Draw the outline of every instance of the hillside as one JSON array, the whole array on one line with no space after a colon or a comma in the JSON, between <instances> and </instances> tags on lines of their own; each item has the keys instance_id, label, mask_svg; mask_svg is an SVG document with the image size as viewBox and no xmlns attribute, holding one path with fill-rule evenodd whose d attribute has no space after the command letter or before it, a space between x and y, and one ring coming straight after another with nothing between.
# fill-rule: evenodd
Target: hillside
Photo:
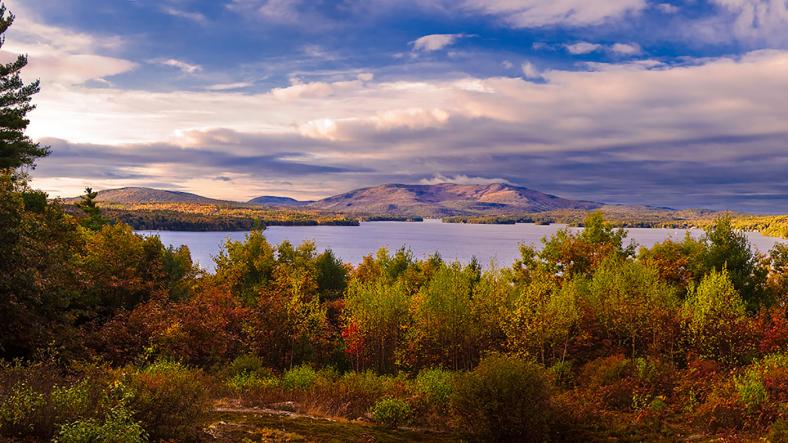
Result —
<instances>
[{"instance_id":1,"label":"hillside","mask_svg":"<svg viewBox=\"0 0 788 443\"><path fill-rule=\"evenodd\" d=\"M125 187L123 188L111 189L98 191L97 202L124 205L154 203L180 203L203 204L220 204L235 203L205 197L195 194L185 192L164 190L141 187ZM78 201L79 197L63 199L67 203L72 203Z\"/></svg>"},{"instance_id":2,"label":"hillside","mask_svg":"<svg viewBox=\"0 0 788 443\"><path fill-rule=\"evenodd\" d=\"M289 197L271 196L262 196L251 199L246 203L252 204L256 204L274 206L303 206L314 202L310 201L302 201L294 199Z\"/></svg>"},{"instance_id":3,"label":"hillside","mask_svg":"<svg viewBox=\"0 0 788 443\"><path fill-rule=\"evenodd\" d=\"M485 185L465 185L446 183L433 185L390 184L360 189L314 202L308 206L318 209L346 213L367 214L414 215L437 217L459 215L492 215L547 211L561 209L574 209L587 210L602 207L602 203L566 199L523 187L500 183Z\"/></svg>"}]
</instances>

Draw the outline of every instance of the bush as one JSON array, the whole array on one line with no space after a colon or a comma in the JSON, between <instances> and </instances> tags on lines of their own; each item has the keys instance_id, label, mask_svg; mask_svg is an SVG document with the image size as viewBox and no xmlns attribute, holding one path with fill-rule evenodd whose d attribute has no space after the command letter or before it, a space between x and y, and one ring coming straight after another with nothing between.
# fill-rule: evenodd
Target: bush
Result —
<instances>
[{"instance_id":1,"label":"bush","mask_svg":"<svg viewBox=\"0 0 788 443\"><path fill-rule=\"evenodd\" d=\"M242 372L230 378L227 382L228 387L237 392L247 392L253 390L265 389L279 387L279 380L274 377L262 377L253 372Z\"/></svg>"},{"instance_id":2,"label":"bush","mask_svg":"<svg viewBox=\"0 0 788 443\"><path fill-rule=\"evenodd\" d=\"M443 369L426 369L421 371L417 376L415 382L416 390L423 394L432 405L438 408L445 407L453 391L453 373Z\"/></svg>"},{"instance_id":3,"label":"bush","mask_svg":"<svg viewBox=\"0 0 788 443\"><path fill-rule=\"evenodd\" d=\"M314 369L307 365L303 365L291 369L286 372L285 373L282 378L282 384L285 389L290 390L308 390L315 382L318 375Z\"/></svg>"},{"instance_id":4,"label":"bush","mask_svg":"<svg viewBox=\"0 0 788 443\"><path fill-rule=\"evenodd\" d=\"M226 371L229 377L233 377L245 373L267 377L272 375L271 371L263 366L262 360L258 356L250 354L246 354L237 357L227 366Z\"/></svg>"},{"instance_id":5,"label":"bush","mask_svg":"<svg viewBox=\"0 0 788 443\"><path fill-rule=\"evenodd\" d=\"M150 438L154 440L162 439L195 440L199 437L210 406L210 399L200 371L187 368L179 364L165 361L152 364L140 370L135 370L125 376L125 382L133 395L128 406L135 412L134 416L150 434Z\"/></svg>"},{"instance_id":6,"label":"bush","mask_svg":"<svg viewBox=\"0 0 788 443\"><path fill-rule=\"evenodd\" d=\"M402 400L390 397L387 397L380 400L370 409L370 413L374 421L387 428L393 429L408 422L411 413L411 409L408 403Z\"/></svg>"},{"instance_id":7,"label":"bush","mask_svg":"<svg viewBox=\"0 0 788 443\"><path fill-rule=\"evenodd\" d=\"M546 439L553 416L550 398L550 385L543 369L539 366L510 357L493 355L483 359L476 369L459 378L452 396L451 407L460 427L466 431L480 436L498 441L541 441Z\"/></svg>"},{"instance_id":8,"label":"bush","mask_svg":"<svg viewBox=\"0 0 788 443\"><path fill-rule=\"evenodd\" d=\"M50 406L54 411L54 417L57 423L68 423L78 419L90 417L94 412L95 406L99 403L99 398L102 392L95 387L94 381L87 378L69 386L55 386L50 393Z\"/></svg>"},{"instance_id":9,"label":"bush","mask_svg":"<svg viewBox=\"0 0 788 443\"><path fill-rule=\"evenodd\" d=\"M103 421L92 419L83 419L62 426L55 441L61 443L142 443L148 441L148 435L141 425L133 420L131 413L121 406L111 410Z\"/></svg>"},{"instance_id":10,"label":"bush","mask_svg":"<svg viewBox=\"0 0 788 443\"><path fill-rule=\"evenodd\" d=\"M6 435L27 435L33 431L46 403L44 395L36 391L27 382L21 381L13 386L7 396L0 405L0 430Z\"/></svg>"}]
</instances>

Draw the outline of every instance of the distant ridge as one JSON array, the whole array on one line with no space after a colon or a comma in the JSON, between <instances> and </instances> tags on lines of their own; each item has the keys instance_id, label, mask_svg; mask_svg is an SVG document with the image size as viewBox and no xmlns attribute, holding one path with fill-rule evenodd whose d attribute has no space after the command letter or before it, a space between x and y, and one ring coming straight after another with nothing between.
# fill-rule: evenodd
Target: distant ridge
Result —
<instances>
[{"instance_id":1,"label":"distant ridge","mask_svg":"<svg viewBox=\"0 0 788 443\"><path fill-rule=\"evenodd\" d=\"M238 203L208 198L196 194L185 192L164 190L142 187L125 187L123 188L111 189L99 191L95 201L102 203L127 204L156 203L186 203L209 204L219 204ZM64 201L69 202L79 201L78 197L64 199Z\"/></svg>"},{"instance_id":2,"label":"distant ridge","mask_svg":"<svg viewBox=\"0 0 788 443\"><path fill-rule=\"evenodd\" d=\"M600 208L604 204L596 202L566 199L523 187L502 183L479 185L468 185L444 183L431 185L390 184L359 189L315 202L308 206L320 209L338 212L351 213L400 215L417 215L431 217L458 215L493 215L548 211L559 209L577 209L586 210Z\"/></svg>"},{"instance_id":3,"label":"distant ridge","mask_svg":"<svg viewBox=\"0 0 788 443\"><path fill-rule=\"evenodd\" d=\"M312 201L302 201L294 199L289 197L273 196L262 196L251 199L247 203L251 204L255 204L277 206L302 206L307 205L314 202Z\"/></svg>"},{"instance_id":4,"label":"distant ridge","mask_svg":"<svg viewBox=\"0 0 788 443\"><path fill-rule=\"evenodd\" d=\"M254 205L300 207L354 215L414 216L439 217L459 215L500 215L541 212L562 209L588 210L600 208L605 205L599 202L566 199L524 187L503 183L487 184L483 185L443 183L430 185L390 184L358 189L316 201L300 201L289 197L273 196L262 196L254 198L245 203L207 198L193 193L138 187L129 187L99 191L96 200L101 203L126 204L167 203ZM64 200L69 203L78 201L77 197Z\"/></svg>"}]
</instances>

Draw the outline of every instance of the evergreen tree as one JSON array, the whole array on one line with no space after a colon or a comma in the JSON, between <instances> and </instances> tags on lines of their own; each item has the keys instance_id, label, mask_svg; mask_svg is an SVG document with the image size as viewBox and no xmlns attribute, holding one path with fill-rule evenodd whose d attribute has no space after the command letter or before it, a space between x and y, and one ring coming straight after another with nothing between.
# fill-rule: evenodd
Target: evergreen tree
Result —
<instances>
[{"instance_id":1,"label":"evergreen tree","mask_svg":"<svg viewBox=\"0 0 788 443\"><path fill-rule=\"evenodd\" d=\"M100 230L102 226L107 223L103 216L101 214L101 210L97 205L95 201L98 193L93 191L89 186L85 190L85 194L80 197L81 201L76 205L86 213L88 217L82 220L81 224L85 227L94 231Z\"/></svg>"},{"instance_id":2,"label":"evergreen tree","mask_svg":"<svg viewBox=\"0 0 788 443\"><path fill-rule=\"evenodd\" d=\"M34 161L38 158L45 156L49 153L49 147L34 142L24 133L30 121L25 116L36 107L31 102L32 96L40 91L39 80L26 84L21 79L20 72L28 63L27 55L19 55L15 61L0 65L0 170L7 173L17 168L24 166L34 167ZM0 3L0 49L4 42L4 34L14 22L14 14L6 14L6 6Z\"/></svg>"}]
</instances>

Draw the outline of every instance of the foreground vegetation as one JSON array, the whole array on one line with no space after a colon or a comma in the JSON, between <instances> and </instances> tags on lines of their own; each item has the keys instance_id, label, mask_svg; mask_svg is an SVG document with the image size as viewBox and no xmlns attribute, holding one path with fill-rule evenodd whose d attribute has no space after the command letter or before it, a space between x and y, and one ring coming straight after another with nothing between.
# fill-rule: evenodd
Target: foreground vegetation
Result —
<instances>
[{"instance_id":1,"label":"foreground vegetation","mask_svg":"<svg viewBox=\"0 0 788 443\"><path fill-rule=\"evenodd\" d=\"M355 267L340 262L330 251L318 252L312 243L270 245L259 229L240 242L229 241L216 260L216 273L207 275L192 264L188 248L166 248L157 237L139 237L127 225L109 223L87 194L80 206L85 215L75 219L44 195L5 178L0 189L3 259L0 292L5 321L0 327L0 435L10 439L74 441L131 441L235 439L327 439L329 434L382 441L479 439L500 441L671 440L693 437L784 438L788 395L788 246L779 243L767 257L755 254L728 218L707 226L705 238L663 242L645 250L626 245L625 232L614 229L596 213L588 218L581 233L559 232L538 251L521 245L521 258L509 268L484 270L477 264L446 263L437 255L418 261L407 250L377 252ZM310 417L330 417L337 421L320 421ZM385 431L410 426L410 431Z\"/></svg>"}]
</instances>

